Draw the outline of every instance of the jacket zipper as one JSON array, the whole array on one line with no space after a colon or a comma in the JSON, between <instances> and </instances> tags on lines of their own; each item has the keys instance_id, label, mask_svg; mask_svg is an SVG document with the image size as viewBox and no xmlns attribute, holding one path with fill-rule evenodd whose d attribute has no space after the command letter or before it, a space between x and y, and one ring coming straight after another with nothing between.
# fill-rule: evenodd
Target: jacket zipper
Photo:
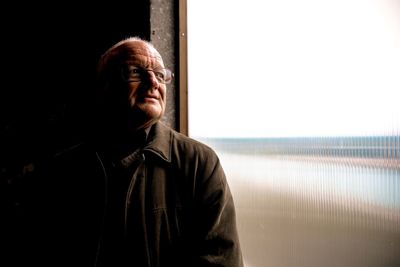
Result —
<instances>
[{"instance_id":1,"label":"jacket zipper","mask_svg":"<svg viewBox=\"0 0 400 267\"><path fill-rule=\"evenodd\" d=\"M145 158L144 154L142 152L140 160L139 158L140 163L138 165L131 178L127 192L125 201L124 222L124 228L125 235L127 234L128 220L128 214L130 203L130 197L134 188L137 177L137 175L140 171L140 169L142 169L144 174L143 175L144 183L146 183L146 178L145 180L146 174L146 168L144 164ZM149 267L153 266L152 262L152 258L151 251L148 244L148 239L146 235L146 247L148 258ZM146 189L146 184L144 186ZM146 223L145 226L146 228Z\"/></svg>"}]
</instances>

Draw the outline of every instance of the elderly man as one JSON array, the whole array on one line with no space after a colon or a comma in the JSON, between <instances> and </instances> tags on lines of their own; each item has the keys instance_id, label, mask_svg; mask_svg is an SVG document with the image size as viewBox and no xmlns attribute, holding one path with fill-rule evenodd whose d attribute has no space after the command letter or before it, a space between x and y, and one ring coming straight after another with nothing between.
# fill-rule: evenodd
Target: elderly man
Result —
<instances>
[{"instance_id":1,"label":"elderly man","mask_svg":"<svg viewBox=\"0 0 400 267\"><path fill-rule=\"evenodd\" d=\"M121 41L110 48L101 58L98 66L99 112L98 129L100 138L98 138L98 154L107 175L107 200L103 236L100 243L98 262L100 266L219 266L234 267L243 265L236 225L234 204L225 175L218 158L212 149L171 129L160 122L166 108L166 85L172 80L172 72L165 67L161 56L151 43L138 38L133 37Z\"/></svg>"}]
</instances>

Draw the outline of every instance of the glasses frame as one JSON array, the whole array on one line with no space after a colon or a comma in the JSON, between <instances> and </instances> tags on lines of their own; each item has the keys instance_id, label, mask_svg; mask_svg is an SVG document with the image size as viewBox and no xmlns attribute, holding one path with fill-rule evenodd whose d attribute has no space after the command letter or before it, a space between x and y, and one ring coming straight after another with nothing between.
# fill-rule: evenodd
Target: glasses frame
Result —
<instances>
[{"instance_id":1,"label":"glasses frame","mask_svg":"<svg viewBox=\"0 0 400 267\"><path fill-rule=\"evenodd\" d=\"M122 79L126 82L142 82L147 79L148 75L149 72L153 72L155 77L159 83L166 84L170 84L174 76L173 72L170 69L166 68L151 69L145 68L133 64L129 64L121 67L121 73ZM133 68L138 71L137 74L141 77L134 78L130 77L133 70ZM164 76L164 78L160 78L162 77L160 75Z\"/></svg>"}]
</instances>

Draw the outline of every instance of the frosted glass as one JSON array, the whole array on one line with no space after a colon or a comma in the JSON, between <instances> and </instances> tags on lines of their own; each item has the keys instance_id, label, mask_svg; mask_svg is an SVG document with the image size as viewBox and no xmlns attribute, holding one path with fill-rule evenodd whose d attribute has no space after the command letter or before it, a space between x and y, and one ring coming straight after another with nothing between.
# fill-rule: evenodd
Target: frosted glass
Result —
<instances>
[{"instance_id":1,"label":"frosted glass","mask_svg":"<svg viewBox=\"0 0 400 267\"><path fill-rule=\"evenodd\" d=\"M206 138L200 139L217 150L231 185L237 207L239 230L247 267L262 267L266 266L285 267L317 267L321 266L354 267L400 267L400 135L393 136L324 138L262 138L254 139L232 138Z\"/></svg>"}]
</instances>

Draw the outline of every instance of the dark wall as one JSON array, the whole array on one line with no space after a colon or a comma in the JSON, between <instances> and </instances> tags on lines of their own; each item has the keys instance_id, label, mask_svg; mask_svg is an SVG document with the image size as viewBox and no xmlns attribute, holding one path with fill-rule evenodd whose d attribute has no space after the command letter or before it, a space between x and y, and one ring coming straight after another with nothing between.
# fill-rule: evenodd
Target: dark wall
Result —
<instances>
[{"instance_id":1,"label":"dark wall","mask_svg":"<svg viewBox=\"0 0 400 267\"><path fill-rule=\"evenodd\" d=\"M6 262L8 266L19 266L16 262L25 261L20 258L19 252L24 233L21 229L24 224L25 205L29 202L25 200L27 192L37 193L31 186L34 182L29 174L36 167L33 163L52 155L84 139L90 129L89 119L94 91L95 70L98 58L108 47L125 37L135 35L146 39L150 39L150 0L132 1L106 1L89 8L76 4L64 4L58 1L54 4L30 4L17 1L6 3L0 9L0 22L1 48L0 71L1 82L0 97L0 241L2 249L0 264Z\"/></svg>"},{"instance_id":2,"label":"dark wall","mask_svg":"<svg viewBox=\"0 0 400 267\"><path fill-rule=\"evenodd\" d=\"M150 34L150 9L149 0L142 1L108 1L89 8L84 8L77 4L65 6L58 2L53 6L28 5L20 2L9 3L0 9L1 60L0 117L0 219L0 236L2 247L18 247L19 224L23 221L20 215L24 213L24 192L33 189L27 188L30 178L29 174L35 167L35 163L85 139L90 127L89 117L93 100L95 70L98 58L108 47L125 37L135 35L149 40ZM0 262L14 258L12 254L1 258ZM5 233L10 238L4 238Z\"/></svg>"},{"instance_id":3,"label":"dark wall","mask_svg":"<svg viewBox=\"0 0 400 267\"><path fill-rule=\"evenodd\" d=\"M0 96L0 152L2 169L10 166L7 162L20 163L42 154L51 153L77 142L86 134L92 99L95 68L99 56L112 44L127 36L135 35L150 39L150 0L143 1L104 1L91 7L84 7L79 4L63 4L59 2L52 5L29 4L14 2L3 8L0 25L2 38L1 46L2 52L1 69L2 85Z\"/></svg>"}]
</instances>

